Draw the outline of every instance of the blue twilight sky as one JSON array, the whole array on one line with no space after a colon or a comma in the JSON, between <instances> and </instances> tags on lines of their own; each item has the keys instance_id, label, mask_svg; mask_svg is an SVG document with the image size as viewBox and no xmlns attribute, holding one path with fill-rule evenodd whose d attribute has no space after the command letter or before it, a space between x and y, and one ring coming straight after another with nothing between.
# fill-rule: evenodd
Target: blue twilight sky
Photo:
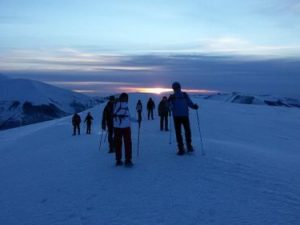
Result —
<instances>
[{"instance_id":1,"label":"blue twilight sky","mask_svg":"<svg viewBox=\"0 0 300 225\"><path fill-rule=\"evenodd\" d=\"M163 52L219 52L223 53L234 52L243 54L274 55L290 56L299 55L300 43L300 0L247 0L243 1L229 0L212 0L208 1L198 0L153 0L149 1L131 0L112 0L108 1L90 0L83 1L75 0L0 0L0 47L2 52L19 49L27 50L45 48L70 48L85 51L90 51L104 53L134 53Z\"/></svg>"},{"instance_id":2,"label":"blue twilight sky","mask_svg":"<svg viewBox=\"0 0 300 225\"><path fill-rule=\"evenodd\" d=\"M183 74L190 74L190 79L200 75L208 76L213 69L214 73L221 73L225 69L227 74L249 73L257 74L262 72L259 66L259 71L253 70L263 60L274 60L263 65L267 74L282 76L286 70L284 66L287 59L292 60L288 75L293 77L289 78L292 83L295 76L299 73L299 68L295 66L294 60L299 61L300 55L300 0L246 0L242 1L232 0L153 0L149 1L133 0L111 0L107 1L89 0L0 0L0 73L29 77L33 74L41 76L56 77L52 82L56 83L59 73L64 77L76 74L98 75L98 79L105 78L108 83L113 80L123 82L123 78L138 77L139 82L153 75L161 83L174 79L180 80ZM235 66L229 72L227 64L230 60ZM208 77L210 81L215 81L212 77ZM257 62L248 64L244 61ZM169 77L171 72L176 77ZM201 81L208 81L202 77ZM209 85L214 88L213 82ZM179 66L173 66L179 62ZM181 74L175 73L181 70Z\"/></svg>"}]
</instances>

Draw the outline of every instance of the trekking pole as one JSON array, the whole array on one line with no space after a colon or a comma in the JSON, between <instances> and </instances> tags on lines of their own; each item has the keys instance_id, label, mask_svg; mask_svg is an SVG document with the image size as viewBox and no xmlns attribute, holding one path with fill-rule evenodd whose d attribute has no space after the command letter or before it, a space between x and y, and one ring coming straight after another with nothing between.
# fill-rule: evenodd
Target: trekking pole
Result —
<instances>
[{"instance_id":1,"label":"trekking pole","mask_svg":"<svg viewBox=\"0 0 300 225\"><path fill-rule=\"evenodd\" d=\"M169 121L170 119L169 126L170 131L169 134L169 145L173 144L172 143L172 120L170 115Z\"/></svg>"},{"instance_id":2,"label":"trekking pole","mask_svg":"<svg viewBox=\"0 0 300 225\"><path fill-rule=\"evenodd\" d=\"M205 155L204 147L201 133L200 124L199 119L198 110L196 111L197 119L198 129L200 137L201 143L201 149L202 155Z\"/></svg>"},{"instance_id":3,"label":"trekking pole","mask_svg":"<svg viewBox=\"0 0 300 225\"><path fill-rule=\"evenodd\" d=\"M99 144L99 150L100 152L102 142L103 136L104 131L102 130L100 137Z\"/></svg>"},{"instance_id":4,"label":"trekking pole","mask_svg":"<svg viewBox=\"0 0 300 225\"><path fill-rule=\"evenodd\" d=\"M107 139L108 133L107 131L104 138L104 142L103 143L105 144Z\"/></svg>"},{"instance_id":5,"label":"trekking pole","mask_svg":"<svg viewBox=\"0 0 300 225\"><path fill-rule=\"evenodd\" d=\"M139 141L140 137L140 131L141 121L139 121L138 124L138 135L137 148L137 157L139 157L139 145L140 139Z\"/></svg>"}]
</instances>

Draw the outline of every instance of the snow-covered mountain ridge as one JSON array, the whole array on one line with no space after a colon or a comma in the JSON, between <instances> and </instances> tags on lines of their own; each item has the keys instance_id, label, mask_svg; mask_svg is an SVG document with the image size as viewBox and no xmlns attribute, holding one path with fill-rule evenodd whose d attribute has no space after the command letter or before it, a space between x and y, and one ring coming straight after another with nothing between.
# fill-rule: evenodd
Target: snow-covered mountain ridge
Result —
<instances>
[{"instance_id":1,"label":"snow-covered mountain ridge","mask_svg":"<svg viewBox=\"0 0 300 225\"><path fill-rule=\"evenodd\" d=\"M79 112L96 105L99 101L91 97L53 86L38 81L23 79L11 79L1 76L0 79L0 130L43 121L61 117L71 114L75 112Z\"/></svg>"},{"instance_id":2,"label":"snow-covered mountain ridge","mask_svg":"<svg viewBox=\"0 0 300 225\"><path fill-rule=\"evenodd\" d=\"M272 106L276 106L293 107L300 108L300 100L295 99L293 98L279 97L268 95L256 95L237 92L234 92L230 93L220 93L205 95L201 95L197 96L200 97L204 99L221 101L226 102L242 104L265 105Z\"/></svg>"}]
</instances>

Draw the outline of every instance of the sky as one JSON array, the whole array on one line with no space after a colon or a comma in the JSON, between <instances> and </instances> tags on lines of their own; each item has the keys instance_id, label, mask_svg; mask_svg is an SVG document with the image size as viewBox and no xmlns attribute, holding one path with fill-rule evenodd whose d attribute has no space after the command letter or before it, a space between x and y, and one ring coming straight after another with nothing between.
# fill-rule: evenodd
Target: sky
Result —
<instances>
[{"instance_id":1,"label":"sky","mask_svg":"<svg viewBox=\"0 0 300 225\"><path fill-rule=\"evenodd\" d=\"M28 74L38 73L42 76L61 73L65 78L67 74L99 74L99 79L109 75L118 77L117 81L128 82L120 78L120 73L129 74L135 74L143 77L147 74L166 74L169 69L164 62L176 61L173 56L181 56L192 62L196 58L206 57L215 63L221 56L221 64L227 56L234 62L240 61L282 60L298 60L300 56L300 0L253 0L249 1L217 0L204 1L196 0L163 0L142 1L138 0L112 0L108 1L90 0L85 1L73 0L0 0L0 72L4 74ZM189 69L183 63L180 70ZM273 68L266 68L268 73ZM116 79L112 76L110 81Z\"/></svg>"}]
</instances>

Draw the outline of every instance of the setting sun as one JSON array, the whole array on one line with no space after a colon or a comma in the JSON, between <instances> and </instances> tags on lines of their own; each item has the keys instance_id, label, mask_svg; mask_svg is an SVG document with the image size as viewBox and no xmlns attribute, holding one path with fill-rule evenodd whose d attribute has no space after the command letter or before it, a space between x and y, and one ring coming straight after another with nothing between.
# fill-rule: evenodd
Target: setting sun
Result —
<instances>
[{"instance_id":1,"label":"setting sun","mask_svg":"<svg viewBox=\"0 0 300 225\"><path fill-rule=\"evenodd\" d=\"M171 92L174 90L170 88L154 87L153 88L147 87L121 87L118 89L125 92L129 92L146 93L154 94L161 95L159 94ZM182 91L189 93L195 93L193 94L200 93L207 94L211 93L215 93L218 92L214 90L198 89L182 89Z\"/></svg>"},{"instance_id":2,"label":"setting sun","mask_svg":"<svg viewBox=\"0 0 300 225\"><path fill-rule=\"evenodd\" d=\"M163 93L170 92L173 90L169 88L163 88L157 87L153 88L141 87L121 87L120 89L123 91L127 92L131 92L146 93L158 94L158 95Z\"/></svg>"}]
</instances>

